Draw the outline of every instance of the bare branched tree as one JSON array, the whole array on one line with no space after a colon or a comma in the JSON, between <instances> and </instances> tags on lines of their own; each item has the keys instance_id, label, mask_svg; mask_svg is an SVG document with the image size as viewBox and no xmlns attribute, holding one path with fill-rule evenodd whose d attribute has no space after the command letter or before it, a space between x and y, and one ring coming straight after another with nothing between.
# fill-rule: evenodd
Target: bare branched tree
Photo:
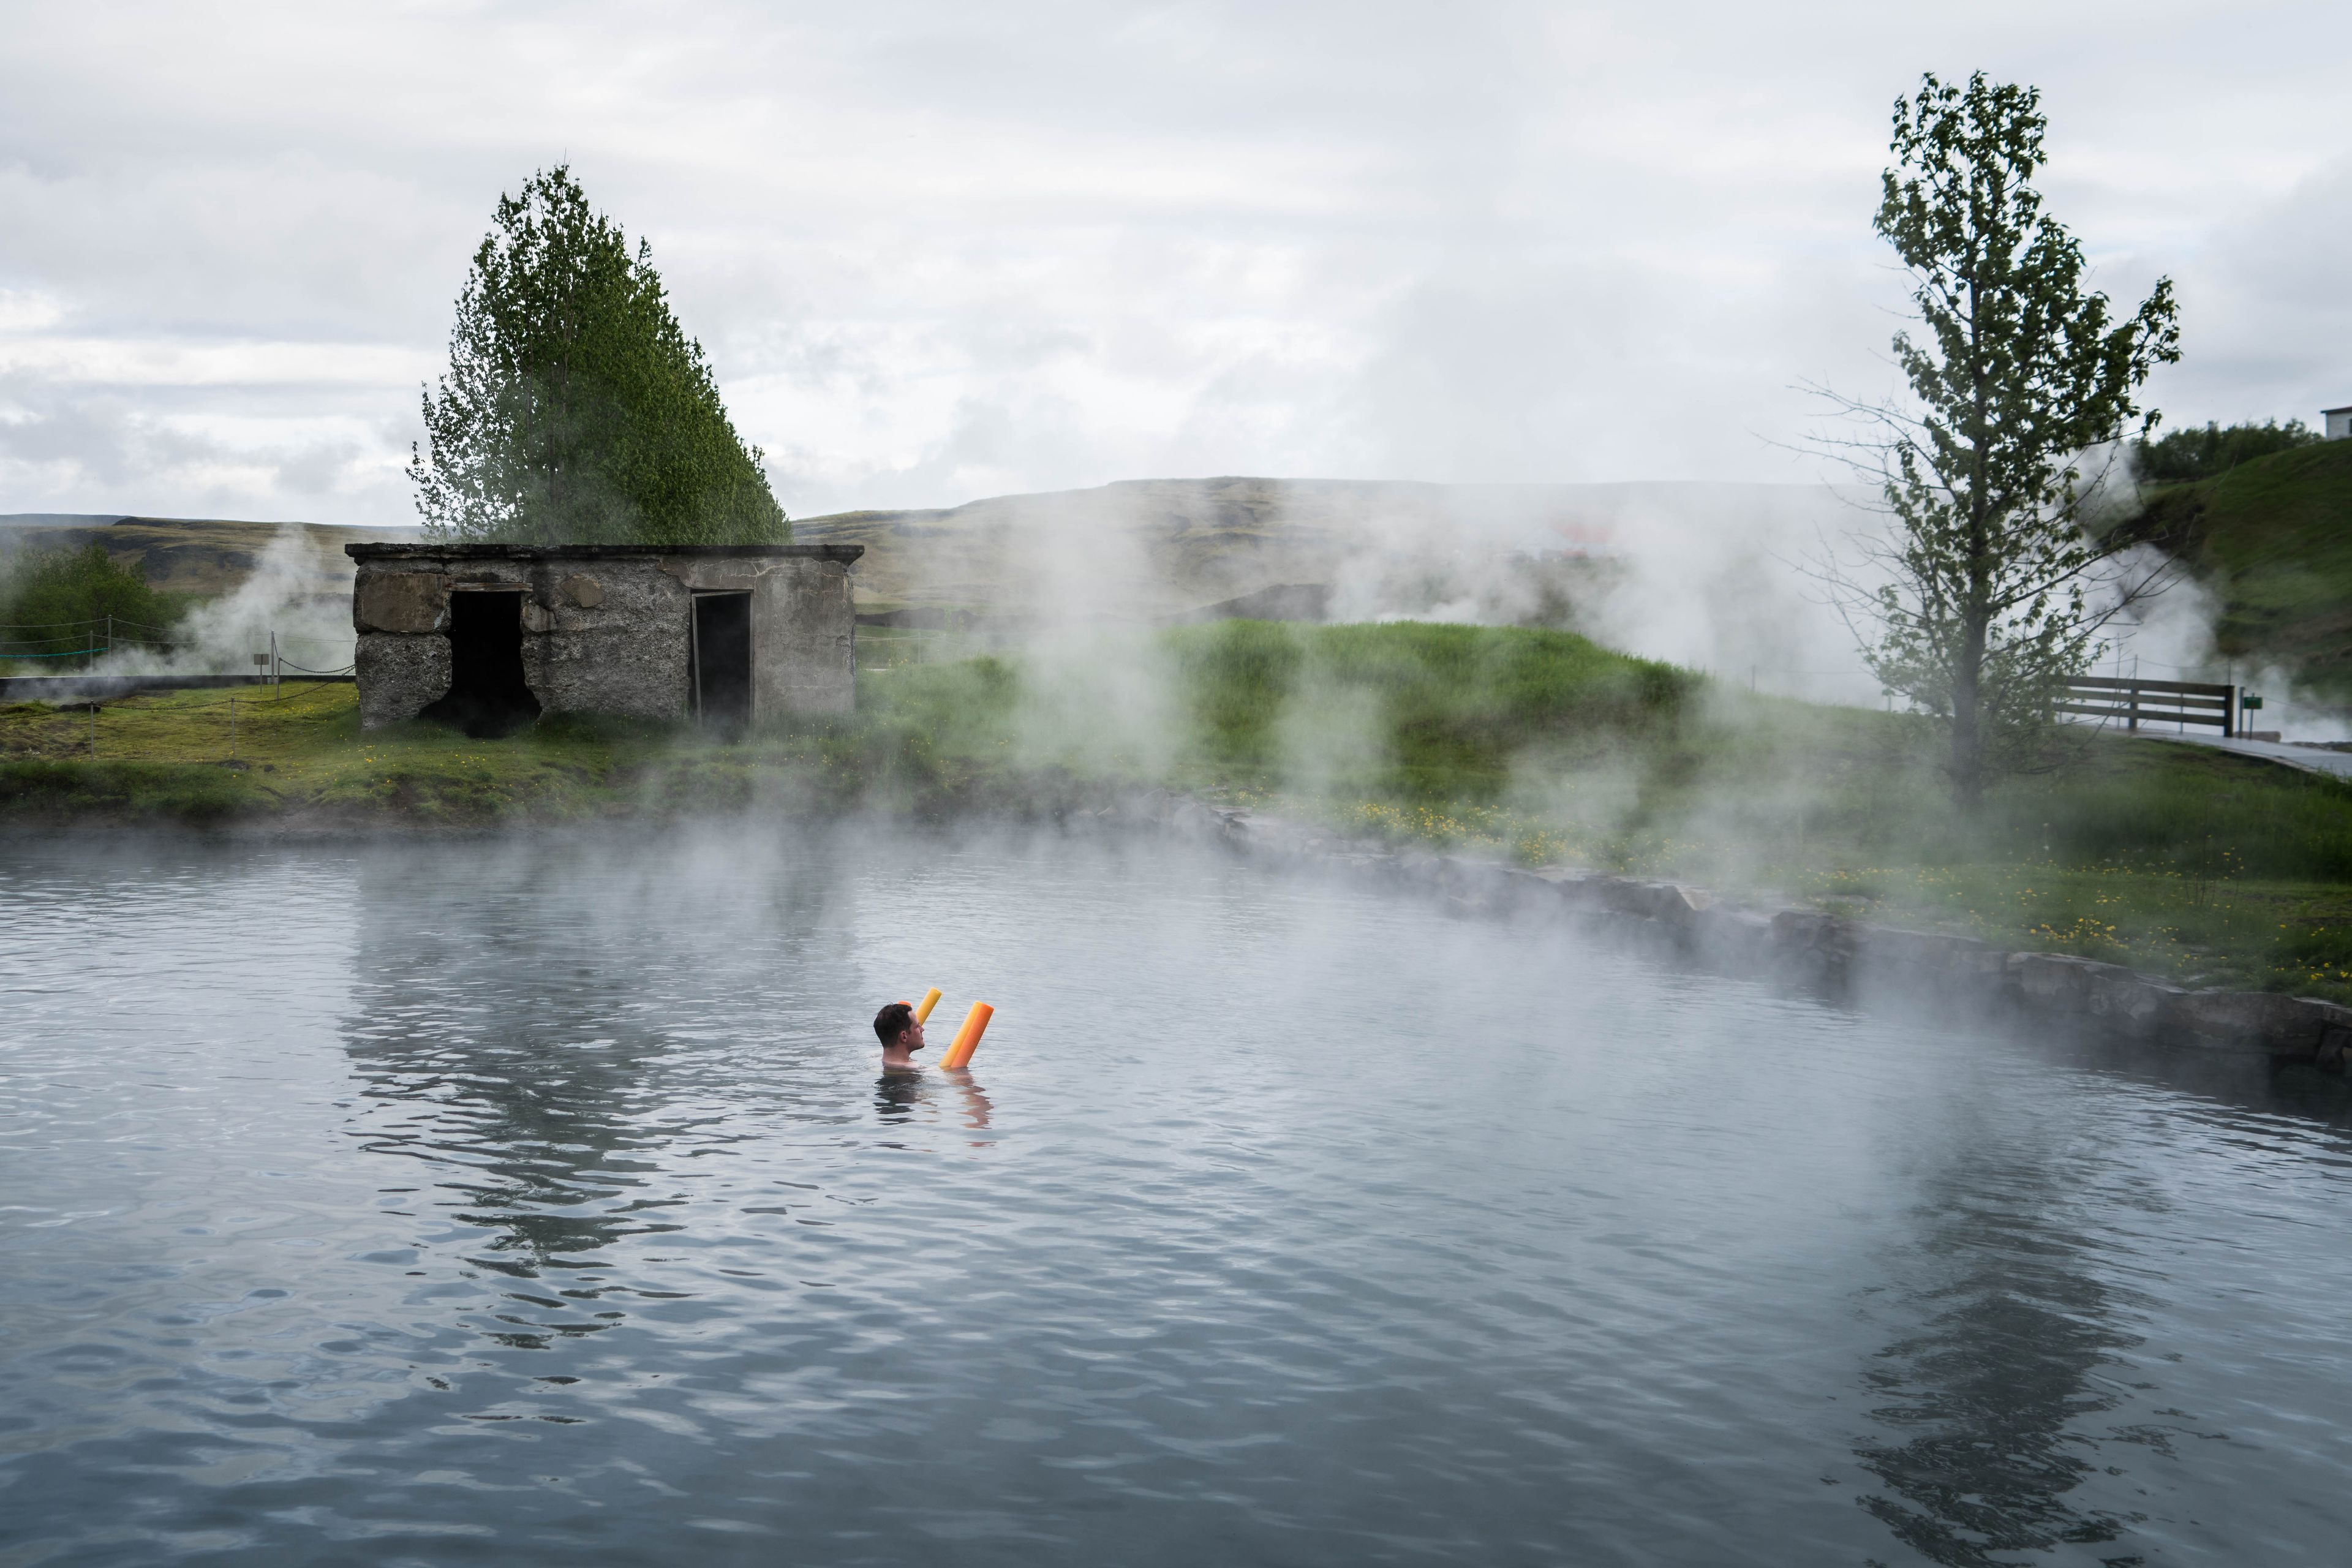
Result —
<instances>
[{"instance_id":1,"label":"bare branched tree","mask_svg":"<svg viewBox=\"0 0 2352 1568\"><path fill-rule=\"evenodd\" d=\"M1898 331L1892 349L1912 395L1907 401L1864 402L1817 387L1855 432L1820 444L1874 484L1893 525L1884 535L1857 538L1857 555L1816 563L1883 686L1948 724L1948 774L1956 804L1973 810L1991 779L2042 753L2063 682L2090 668L2110 618L2165 585L2167 567L2131 553L2121 533L2098 526L2097 501L2126 439L2153 430L2158 416L2137 405L2137 391L2156 364L2179 359L2171 280L2163 278L2130 317L2115 321L2106 295L2085 289L2081 244L2044 212L2032 179L2045 159L2038 89L1989 81L1979 71L1962 89L1927 74L1916 94L1894 105L1892 154L1874 225L1908 269L1921 339Z\"/></svg>"}]
</instances>

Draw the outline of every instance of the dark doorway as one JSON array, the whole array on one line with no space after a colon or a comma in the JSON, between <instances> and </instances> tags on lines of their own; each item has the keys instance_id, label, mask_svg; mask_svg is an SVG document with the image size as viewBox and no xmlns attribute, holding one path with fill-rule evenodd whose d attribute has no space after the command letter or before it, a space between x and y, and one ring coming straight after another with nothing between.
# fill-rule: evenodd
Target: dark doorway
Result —
<instances>
[{"instance_id":1,"label":"dark doorway","mask_svg":"<svg viewBox=\"0 0 2352 1568\"><path fill-rule=\"evenodd\" d=\"M696 710L704 721L735 733L749 724L751 715L751 595L747 593L709 593L694 595L693 654Z\"/></svg>"},{"instance_id":2,"label":"dark doorway","mask_svg":"<svg viewBox=\"0 0 2352 1568\"><path fill-rule=\"evenodd\" d=\"M539 718L542 708L525 682L521 655L521 613L523 595L519 591L465 590L450 595L447 635L452 655L452 683L446 695L423 710L419 717L457 726L471 738L498 738L527 726Z\"/></svg>"}]
</instances>

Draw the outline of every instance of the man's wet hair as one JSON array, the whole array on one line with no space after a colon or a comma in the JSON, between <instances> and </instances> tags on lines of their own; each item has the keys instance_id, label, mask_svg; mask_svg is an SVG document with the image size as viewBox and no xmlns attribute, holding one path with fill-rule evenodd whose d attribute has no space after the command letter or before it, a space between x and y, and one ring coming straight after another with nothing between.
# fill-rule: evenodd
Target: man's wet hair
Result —
<instances>
[{"instance_id":1,"label":"man's wet hair","mask_svg":"<svg viewBox=\"0 0 2352 1568\"><path fill-rule=\"evenodd\" d=\"M878 1038L885 1047L896 1044L901 1035L912 1026L913 1008L908 1003L896 1002L883 1007L875 1017L874 1027Z\"/></svg>"}]
</instances>

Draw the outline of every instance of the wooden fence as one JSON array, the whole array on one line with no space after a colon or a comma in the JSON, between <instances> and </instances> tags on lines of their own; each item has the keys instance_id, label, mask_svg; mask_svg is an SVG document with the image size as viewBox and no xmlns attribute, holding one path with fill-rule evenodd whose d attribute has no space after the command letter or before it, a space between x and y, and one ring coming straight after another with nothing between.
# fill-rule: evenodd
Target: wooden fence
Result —
<instances>
[{"instance_id":1,"label":"wooden fence","mask_svg":"<svg viewBox=\"0 0 2352 1568\"><path fill-rule=\"evenodd\" d=\"M2138 730L2142 721L2217 727L2227 739L2238 733L2236 689L2229 685L2084 676L2070 679L2055 709L2063 713L2124 721L2127 730Z\"/></svg>"}]
</instances>

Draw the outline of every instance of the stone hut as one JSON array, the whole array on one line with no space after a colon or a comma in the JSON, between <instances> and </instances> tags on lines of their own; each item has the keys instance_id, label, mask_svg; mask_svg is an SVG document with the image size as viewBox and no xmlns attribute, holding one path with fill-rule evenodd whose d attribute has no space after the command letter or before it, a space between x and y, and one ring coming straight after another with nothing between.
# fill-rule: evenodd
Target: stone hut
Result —
<instances>
[{"instance_id":1,"label":"stone hut","mask_svg":"<svg viewBox=\"0 0 2352 1568\"><path fill-rule=\"evenodd\" d=\"M505 733L547 713L580 712L668 721L696 716L730 729L793 714L846 714L854 705L854 619L849 567L863 552L860 545L556 545L360 543L345 547L357 564L353 600L358 692L363 729L423 716L456 722L476 736Z\"/></svg>"}]
</instances>

